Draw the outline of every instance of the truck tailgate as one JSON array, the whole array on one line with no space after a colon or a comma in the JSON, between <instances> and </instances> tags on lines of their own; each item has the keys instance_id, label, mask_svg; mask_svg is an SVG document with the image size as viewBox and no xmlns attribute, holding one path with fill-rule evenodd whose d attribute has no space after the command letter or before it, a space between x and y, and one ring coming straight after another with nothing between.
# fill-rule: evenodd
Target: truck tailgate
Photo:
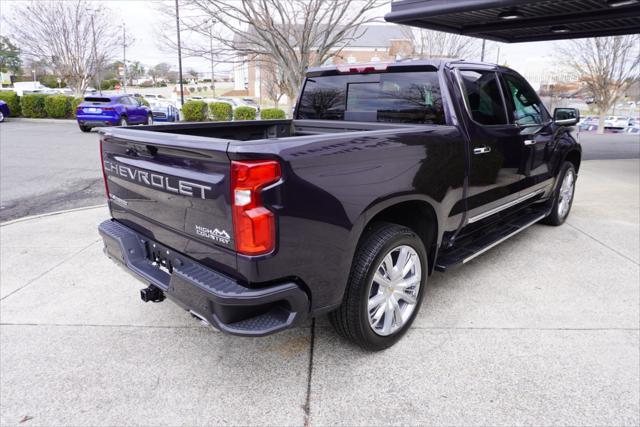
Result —
<instances>
[{"instance_id":1,"label":"truck tailgate","mask_svg":"<svg viewBox=\"0 0 640 427\"><path fill-rule=\"evenodd\" d=\"M113 218L145 235L212 267L231 272L235 271L236 263L232 214L230 200L230 161L227 155L228 142L224 140L120 128L104 131L101 140L101 153L110 207Z\"/></svg>"}]
</instances>

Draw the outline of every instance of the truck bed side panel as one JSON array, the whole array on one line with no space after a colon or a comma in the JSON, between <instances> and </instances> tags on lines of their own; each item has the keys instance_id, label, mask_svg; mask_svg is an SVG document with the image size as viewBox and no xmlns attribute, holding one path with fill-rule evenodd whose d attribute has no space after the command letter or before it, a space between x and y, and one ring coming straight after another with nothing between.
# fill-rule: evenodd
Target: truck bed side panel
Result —
<instances>
[{"instance_id":1,"label":"truck bed side panel","mask_svg":"<svg viewBox=\"0 0 640 427\"><path fill-rule=\"evenodd\" d=\"M230 158L275 157L282 161L284 183L276 189L263 191L264 202L277 208L279 228L278 254L257 260L238 255L238 272L249 280L275 280L280 276L299 277L313 292L312 308L317 309L339 303L342 297L355 248L364 224L389 200L423 200L431 204L437 213L440 233L447 229L457 229L462 212L451 214L455 204L461 200L464 181L464 140L456 127L420 125L399 129L272 140L267 144L246 142L230 144L229 153Z\"/></svg>"}]
</instances>

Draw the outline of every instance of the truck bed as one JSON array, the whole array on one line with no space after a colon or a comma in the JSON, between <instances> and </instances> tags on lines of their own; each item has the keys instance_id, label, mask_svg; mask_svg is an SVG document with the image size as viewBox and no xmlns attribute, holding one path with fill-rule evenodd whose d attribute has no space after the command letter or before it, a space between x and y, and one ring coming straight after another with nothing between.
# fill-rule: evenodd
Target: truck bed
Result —
<instances>
[{"instance_id":1,"label":"truck bed","mask_svg":"<svg viewBox=\"0 0 640 427\"><path fill-rule=\"evenodd\" d=\"M246 141L326 134L382 130L407 127L412 125L385 123L339 121L332 120L258 120L254 121L220 122L196 122L162 125L141 126L127 128L138 131L147 131L221 139L239 141Z\"/></svg>"}]
</instances>

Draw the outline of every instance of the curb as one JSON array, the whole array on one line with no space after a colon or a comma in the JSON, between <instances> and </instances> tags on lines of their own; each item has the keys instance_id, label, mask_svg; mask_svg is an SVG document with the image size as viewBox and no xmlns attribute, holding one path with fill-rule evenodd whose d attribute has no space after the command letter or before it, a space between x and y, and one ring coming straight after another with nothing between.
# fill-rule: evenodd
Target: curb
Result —
<instances>
[{"instance_id":1,"label":"curb","mask_svg":"<svg viewBox=\"0 0 640 427\"><path fill-rule=\"evenodd\" d=\"M103 204L85 207L75 208L59 211L46 213L24 217L0 223L0 228L14 224L50 216L55 216L63 214L76 212L107 207L107 203Z\"/></svg>"},{"instance_id":2,"label":"curb","mask_svg":"<svg viewBox=\"0 0 640 427\"><path fill-rule=\"evenodd\" d=\"M12 117L7 117L6 120L8 122L14 122L12 121L21 122L46 123L76 123L76 119L63 119L41 118L34 118Z\"/></svg>"}]
</instances>

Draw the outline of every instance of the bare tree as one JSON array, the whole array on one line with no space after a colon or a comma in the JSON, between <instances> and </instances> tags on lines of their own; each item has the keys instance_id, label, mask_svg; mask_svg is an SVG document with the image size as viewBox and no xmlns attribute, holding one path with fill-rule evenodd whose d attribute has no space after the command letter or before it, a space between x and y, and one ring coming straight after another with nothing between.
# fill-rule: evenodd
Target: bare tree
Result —
<instances>
[{"instance_id":1,"label":"bare tree","mask_svg":"<svg viewBox=\"0 0 640 427\"><path fill-rule=\"evenodd\" d=\"M264 64L261 69L263 76L262 81L265 86L264 88L268 99L274 102L275 109L279 107L279 103L286 91L286 78L282 69L276 69L271 65Z\"/></svg>"},{"instance_id":2,"label":"bare tree","mask_svg":"<svg viewBox=\"0 0 640 427\"><path fill-rule=\"evenodd\" d=\"M171 69L171 65L163 62L158 64L153 67L149 68L148 72L151 77L154 84L155 85L159 79L167 79Z\"/></svg>"},{"instance_id":3,"label":"bare tree","mask_svg":"<svg viewBox=\"0 0 640 427\"><path fill-rule=\"evenodd\" d=\"M556 51L562 63L580 75L582 80L593 97L600 118L599 120L598 133L604 133L604 124L607 113L615 104L634 81L640 77L640 35L632 35L570 40L556 47Z\"/></svg>"},{"instance_id":4,"label":"bare tree","mask_svg":"<svg viewBox=\"0 0 640 427\"><path fill-rule=\"evenodd\" d=\"M117 42L117 37L111 24L108 9L95 7L91 10L91 4L81 0L71 1L32 1L28 3L16 5L12 16L9 20L14 38L20 42L22 54L28 57L46 61L55 73L64 79L77 95L82 95L97 71L106 64ZM94 37L99 43L91 42Z\"/></svg>"},{"instance_id":5,"label":"bare tree","mask_svg":"<svg viewBox=\"0 0 640 427\"><path fill-rule=\"evenodd\" d=\"M403 32L408 39L411 40L414 48L414 56L419 59L440 58L480 59L482 40L457 34L410 27L404 27ZM487 56L487 51L484 55Z\"/></svg>"},{"instance_id":6,"label":"bare tree","mask_svg":"<svg viewBox=\"0 0 640 427\"><path fill-rule=\"evenodd\" d=\"M199 35L204 42L200 46L196 43L190 46L187 40L183 42L184 54L209 58L212 54L209 42L212 37L216 47L214 54L219 61L238 62L257 60L261 63L270 63L277 69L283 69L286 93L291 100L301 84L306 69L311 66L317 66L339 53L348 43L362 35L361 25L375 21L375 14L370 12L384 4L386 0L240 0L229 2L206 0L181 0L181 28L186 32ZM166 6L165 13L172 14L171 10ZM217 31L212 31L212 22Z\"/></svg>"}]
</instances>

